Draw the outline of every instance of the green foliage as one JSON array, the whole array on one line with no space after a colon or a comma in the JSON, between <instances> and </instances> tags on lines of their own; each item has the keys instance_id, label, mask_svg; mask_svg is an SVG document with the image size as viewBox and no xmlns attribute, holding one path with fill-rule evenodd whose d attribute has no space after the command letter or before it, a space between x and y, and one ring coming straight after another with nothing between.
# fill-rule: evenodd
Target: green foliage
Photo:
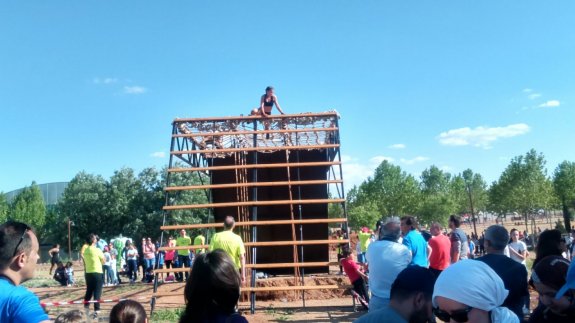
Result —
<instances>
[{"instance_id":1,"label":"green foliage","mask_svg":"<svg viewBox=\"0 0 575 323\"><path fill-rule=\"evenodd\" d=\"M562 161L555 170L553 177L553 185L555 193L561 204L563 211L564 220L566 228L571 228L571 217L572 219L570 208L575 207L575 162Z\"/></svg>"},{"instance_id":2,"label":"green foliage","mask_svg":"<svg viewBox=\"0 0 575 323\"><path fill-rule=\"evenodd\" d=\"M39 187L38 187L34 181L30 186L24 188L14 199L11 204L9 214L10 219L23 222L37 229L40 237L42 236L41 231L45 223L46 213L46 207Z\"/></svg>"},{"instance_id":3,"label":"green foliage","mask_svg":"<svg viewBox=\"0 0 575 323\"><path fill-rule=\"evenodd\" d=\"M151 317L151 322L178 322L181 316L184 312L186 308L173 308L171 309L156 309L153 313Z\"/></svg>"},{"instance_id":4,"label":"green foliage","mask_svg":"<svg viewBox=\"0 0 575 323\"><path fill-rule=\"evenodd\" d=\"M457 208L457 201L453 194L453 187L450 173L444 172L437 167L433 165L423 171L421 175L421 204L417 214L419 218L420 223L427 224L434 222L439 222L446 225L449 215L454 213Z\"/></svg>"},{"instance_id":5,"label":"green foliage","mask_svg":"<svg viewBox=\"0 0 575 323\"><path fill-rule=\"evenodd\" d=\"M9 211L9 205L7 201L6 196L4 193L0 192L0 223L4 223L7 219Z\"/></svg>"},{"instance_id":6,"label":"green foliage","mask_svg":"<svg viewBox=\"0 0 575 323\"><path fill-rule=\"evenodd\" d=\"M490 199L489 206L491 210L501 214L512 211L516 211L522 214L525 218L527 226L528 216L534 214L540 209L546 209L554 204L554 196L550 179L546 175L544 156L532 149L523 156L518 156L512 159L510 163L501 175L498 181L492 185L489 194Z\"/></svg>"}]
</instances>

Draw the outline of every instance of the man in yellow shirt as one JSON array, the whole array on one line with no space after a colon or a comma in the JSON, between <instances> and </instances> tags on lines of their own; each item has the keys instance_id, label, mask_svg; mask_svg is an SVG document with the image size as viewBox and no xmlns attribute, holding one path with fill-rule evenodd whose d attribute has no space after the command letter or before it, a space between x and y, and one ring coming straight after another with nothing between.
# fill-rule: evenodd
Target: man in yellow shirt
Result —
<instances>
[{"instance_id":1,"label":"man in yellow shirt","mask_svg":"<svg viewBox=\"0 0 575 323\"><path fill-rule=\"evenodd\" d=\"M232 259L237 270L240 270L242 283L245 282L245 248L241 237L233 232L235 221L233 217L228 215L224 221L224 231L215 234L210 241L209 251L220 249L226 252Z\"/></svg>"},{"instance_id":2,"label":"man in yellow shirt","mask_svg":"<svg viewBox=\"0 0 575 323\"><path fill-rule=\"evenodd\" d=\"M201 231L194 239L193 245L196 246L205 244L205 238L202 234ZM198 248L200 249L195 249L195 253L198 254L204 253L206 249L202 248Z\"/></svg>"},{"instance_id":3,"label":"man in yellow shirt","mask_svg":"<svg viewBox=\"0 0 575 323\"><path fill-rule=\"evenodd\" d=\"M179 263L179 268L184 268L182 267L189 268L190 266L190 253L189 249L184 249L182 250L177 250L178 261ZM176 240L176 246L180 247L181 246L190 246L192 243L191 237L187 236L186 232L183 228L180 232L180 236ZM177 272L176 277L179 282L183 282L183 276L182 272ZM189 277L189 271L185 272L186 282Z\"/></svg>"},{"instance_id":4,"label":"man in yellow shirt","mask_svg":"<svg viewBox=\"0 0 575 323\"><path fill-rule=\"evenodd\" d=\"M93 298L96 301L101 299L103 283L103 265L105 262L104 254L96 245L97 239L95 234L91 234L87 237L86 242L89 246L83 251L83 256L85 267L86 291L84 298L84 301L89 301ZM94 305L94 310L95 312L92 318L97 318L100 310L100 304L96 302ZM87 303L83 306L87 309L89 308L89 303Z\"/></svg>"},{"instance_id":5,"label":"man in yellow shirt","mask_svg":"<svg viewBox=\"0 0 575 323\"><path fill-rule=\"evenodd\" d=\"M370 239L372 235L372 233L367 227L363 227L361 231L358 234L359 241L361 254L358 254L358 262L362 263L366 263L366 259L365 254L369 245L371 241Z\"/></svg>"}]
</instances>

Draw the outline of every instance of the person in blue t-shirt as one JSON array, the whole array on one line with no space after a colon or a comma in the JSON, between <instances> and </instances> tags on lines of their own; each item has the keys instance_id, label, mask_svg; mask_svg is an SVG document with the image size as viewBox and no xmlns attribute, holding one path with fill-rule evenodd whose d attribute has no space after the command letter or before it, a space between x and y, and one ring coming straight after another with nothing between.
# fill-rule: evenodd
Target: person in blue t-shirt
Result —
<instances>
[{"instance_id":1,"label":"person in blue t-shirt","mask_svg":"<svg viewBox=\"0 0 575 323\"><path fill-rule=\"evenodd\" d=\"M401 229L403 236L403 243L410 251L412 255L412 260L410 265L416 265L427 268L429 266L428 257L428 247L427 243L421 233L417 229L417 224L415 218L411 216L405 216L401 218Z\"/></svg>"},{"instance_id":2,"label":"person in blue t-shirt","mask_svg":"<svg viewBox=\"0 0 575 323\"><path fill-rule=\"evenodd\" d=\"M39 298L20 284L32 278L39 258L39 245L38 240L32 229L27 225L23 223L14 221L8 221L0 226L0 291L0 322L14 322L39 323L50 322L48 316L40 305Z\"/></svg>"}]
</instances>

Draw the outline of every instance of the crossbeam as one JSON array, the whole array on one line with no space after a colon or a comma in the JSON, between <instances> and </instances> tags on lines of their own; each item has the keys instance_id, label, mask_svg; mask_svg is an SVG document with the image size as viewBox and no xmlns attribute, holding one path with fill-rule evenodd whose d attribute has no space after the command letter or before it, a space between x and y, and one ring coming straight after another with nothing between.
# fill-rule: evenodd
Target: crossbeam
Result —
<instances>
[{"instance_id":1,"label":"crossbeam","mask_svg":"<svg viewBox=\"0 0 575 323\"><path fill-rule=\"evenodd\" d=\"M294 150L303 150L320 149L337 148L341 145L337 144L325 144L321 145L312 145L276 146L267 146L253 147L233 148L211 149L182 150L171 151L170 154L173 155L202 154L207 153L230 153L252 151L271 151Z\"/></svg>"},{"instance_id":2,"label":"crossbeam","mask_svg":"<svg viewBox=\"0 0 575 323\"><path fill-rule=\"evenodd\" d=\"M264 247L283 246L304 245L333 244L343 244L351 242L349 239L343 239L335 240L329 239L327 240L307 240L285 241L246 242L244 242L244 247ZM208 248L210 245L192 245L188 246L177 246L171 247L167 246L158 248L159 251L180 250L188 250Z\"/></svg>"},{"instance_id":3,"label":"crossbeam","mask_svg":"<svg viewBox=\"0 0 575 323\"><path fill-rule=\"evenodd\" d=\"M347 222L347 219L343 218L330 218L326 219L314 219L292 220L267 220L259 221L237 222L236 221L235 226L253 226L276 225L303 224L335 223L340 223ZM161 226L160 229L163 230L172 230L191 229L212 228L216 228L223 227L223 223L219 222L217 223L194 224L180 225L175 225Z\"/></svg>"},{"instance_id":4,"label":"crossbeam","mask_svg":"<svg viewBox=\"0 0 575 323\"><path fill-rule=\"evenodd\" d=\"M315 113L297 114L293 114L273 115L269 117L265 118L261 116L257 115L253 116L231 116L219 117L197 118L177 118L173 120L173 123L179 124L177 123L216 121L247 120L245 121L262 120L281 119L294 118L323 117L333 117L338 118L337 112L327 112L323 113Z\"/></svg>"},{"instance_id":5,"label":"crossbeam","mask_svg":"<svg viewBox=\"0 0 575 323\"><path fill-rule=\"evenodd\" d=\"M281 186L294 185L292 186L301 185L310 185L329 184L333 184L342 183L342 180L304 180L300 181L286 181L264 182L237 183L227 184L210 184L202 185L180 186L175 186L167 187L163 190L168 192L173 191L195 190L200 189L221 189L228 188L251 187L262 187Z\"/></svg>"},{"instance_id":6,"label":"crossbeam","mask_svg":"<svg viewBox=\"0 0 575 323\"><path fill-rule=\"evenodd\" d=\"M303 133L312 132L310 133L319 132L327 132L336 131L339 129L336 127L330 127L326 128L312 128L290 129L262 130L251 130L231 131L209 132L188 133L182 134L175 134L171 136L176 138L180 138L199 137L197 136L205 137L209 137L229 135L238 135L261 134L288 133Z\"/></svg>"},{"instance_id":7,"label":"crossbeam","mask_svg":"<svg viewBox=\"0 0 575 323\"><path fill-rule=\"evenodd\" d=\"M173 173L201 171L232 170L241 169L253 169L276 168L281 168L290 167L290 168L303 167L333 166L341 165L341 162L337 161L333 161L329 162L312 162L290 163L278 163L264 164L266 163L258 164L237 165L215 166L200 167L180 168L172 168L168 169L168 172Z\"/></svg>"},{"instance_id":8,"label":"crossbeam","mask_svg":"<svg viewBox=\"0 0 575 323\"><path fill-rule=\"evenodd\" d=\"M345 202L345 199L307 199L305 200L284 200L262 201L231 202L217 203L198 204L186 205L172 205L164 206L162 210L177 210L192 209L209 208L226 207L249 206L258 206L281 205L294 205L313 204L336 203L340 203Z\"/></svg>"}]
</instances>

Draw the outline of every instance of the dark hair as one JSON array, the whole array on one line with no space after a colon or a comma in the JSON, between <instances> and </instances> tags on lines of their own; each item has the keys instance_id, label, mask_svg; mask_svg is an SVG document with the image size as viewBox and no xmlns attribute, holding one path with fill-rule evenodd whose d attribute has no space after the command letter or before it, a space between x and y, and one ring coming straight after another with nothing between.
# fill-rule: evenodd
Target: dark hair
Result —
<instances>
[{"instance_id":1,"label":"dark hair","mask_svg":"<svg viewBox=\"0 0 575 323\"><path fill-rule=\"evenodd\" d=\"M123 300L116 304L112 309L109 316L109 323L144 323L147 318L146 312L142 305L138 302L133 300Z\"/></svg>"},{"instance_id":2,"label":"dark hair","mask_svg":"<svg viewBox=\"0 0 575 323\"><path fill-rule=\"evenodd\" d=\"M232 229L235 224L235 220L233 216L229 215L228 214L225 218L224 223L224 230L228 230Z\"/></svg>"},{"instance_id":3,"label":"dark hair","mask_svg":"<svg viewBox=\"0 0 575 323\"><path fill-rule=\"evenodd\" d=\"M503 251L507 245L509 241L509 234L506 229L502 226L498 225L491 225L486 229L484 239L485 240L489 241L489 246L495 250Z\"/></svg>"},{"instance_id":4,"label":"dark hair","mask_svg":"<svg viewBox=\"0 0 575 323\"><path fill-rule=\"evenodd\" d=\"M97 239L97 236L95 234L91 233L86 237L86 243L90 245L91 245L94 239Z\"/></svg>"},{"instance_id":5,"label":"dark hair","mask_svg":"<svg viewBox=\"0 0 575 323\"><path fill-rule=\"evenodd\" d=\"M342 253L343 257L347 257L352 253L350 249L346 244L345 246L340 249L342 249Z\"/></svg>"},{"instance_id":6,"label":"dark hair","mask_svg":"<svg viewBox=\"0 0 575 323\"><path fill-rule=\"evenodd\" d=\"M417 223L416 219L412 216L404 216L399 220L404 221L405 221L405 224L409 226L413 229L416 229L417 225Z\"/></svg>"},{"instance_id":7,"label":"dark hair","mask_svg":"<svg viewBox=\"0 0 575 323\"><path fill-rule=\"evenodd\" d=\"M180 319L180 323L187 322L203 322L218 314L229 315L235 312L235 308L240 295L240 288L241 280L238 271L229 255L222 250L214 250L214 251L198 255L194 261L191 271L191 276L186 284L184 294L186 302L186 307L184 312Z\"/></svg>"},{"instance_id":8,"label":"dark hair","mask_svg":"<svg viewBox=\"0 0 575 323\"><path fill-rule=\"evenodd\" d=\"M460 227L461 223L461 218L459 216L455 215L451 215L449 218L449 222L453 222L455 227L458 228Z\"/></svg>"},{"instance_id":9,"label":"dark hair","mask_svg":"<svg viewBox=\"0 0 575 323\"><path fill-rule=\"evenodd\" d=\"M532 268L536 265L539 261L547 256L555 255L562 256L562 251L560 246L561 238L561 231L554 229L550 230L546 230L541 233L537 244L535 249L536 257L533 263Z\"/></svg>"},{"instance_id":10,"label":"dark hair","mask_svg":"<svg viewBox=\"0 0 575 323\"><path fill-rule=\"evenodd\" d=\"M272 90L274 90L274 87L272 86L267 86L265 90L265 92Z\"/></svg>"},{"instance_id":11,"label":"dark hair","mask_svg":"<svg viewBox=\"0 0 575 323\"><path fill-rule=\"evenodd\" d=\"M29 231L33 231L31 227L24 223L15 221L8 221L0 226L0 269L5 269L14 257L22 253L30 254L32 248L32 240L29 234L25 234Z\"/></svg>"},{"instance_id":12,"label":"dark hair","mask_svg":"<svg viewBox=\"0 0 575 323\"><path fill-rule=\"evenodd\" d=\"M87 321L87 316L86 318L85 312L77 309L73 310L71 310L67 312L63 313L58 316L54 322L55 323L82 323Z\"/></svg>"}]
</instances>

